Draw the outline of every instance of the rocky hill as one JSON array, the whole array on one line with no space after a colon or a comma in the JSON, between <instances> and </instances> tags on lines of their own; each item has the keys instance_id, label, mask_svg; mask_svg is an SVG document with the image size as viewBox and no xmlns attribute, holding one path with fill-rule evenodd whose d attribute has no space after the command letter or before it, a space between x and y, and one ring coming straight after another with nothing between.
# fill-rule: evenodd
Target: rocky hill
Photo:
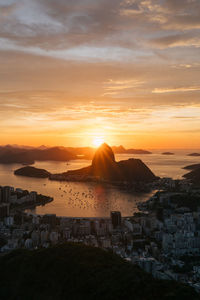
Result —
<instances>
[{"instance_id":1,"label":"rocky hill","mask_svg":"<svg viewBox=\"0 0 200 300\"><path fill-rule=\"evenodd\" d=\"M108 181L113 182L113 181L120 182L124 181L131 182L141 181L146 182L151 182L157 179L157 178L149 168L139 159L130 159L118 162L115 161L115 157L113 151L111 147L104 143L97 150L94 155L91 166L77 170L70 171L60 174L55 174L51 176L51 179L61 179L67 180L74 179L74 180L83 178L81 179L87 180L87 178L97 178Z\"/></svg>"}]
</instances>

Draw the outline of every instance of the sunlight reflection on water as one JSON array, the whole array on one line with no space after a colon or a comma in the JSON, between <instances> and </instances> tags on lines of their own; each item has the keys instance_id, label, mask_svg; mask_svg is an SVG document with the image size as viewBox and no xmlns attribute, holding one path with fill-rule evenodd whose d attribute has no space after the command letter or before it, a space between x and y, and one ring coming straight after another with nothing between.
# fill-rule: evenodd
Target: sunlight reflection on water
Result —
<instances>
[{"instance_id":1,"label":"sunlight reflection on water","mask_svg":"<svg viewBox=\"0 0 200 300\"><path fill-rule=\"evenodd\" d=\"M81 183L49 181L48 179L43 179L14 176L13 171L22 166L17 164L13 164L11 165L0 165L0 185L9 185L29 190L29 191L34 190L40 193L54 197L54 201L44 206L39 206L33 211L40 214L51 213L55 213L59 216L98 217L109 216L111 210L120 210L123 216L132 215L134 211L138 211L136 205L138 201L145 201L150 197L151 193L144 194L130 193L118 190L112 187L107 187L99 184L91 183ZM196 157L186 156L186 153L192 152L188 150L186 151L180 151L171 156L167 156L161 155L162 151L149 155L116 155L116 160L124 160L131 157L140 158L146 163L157 176L166 177L180 178L186 171L182 169L186 165L200 162L200 158ZM36 167L43 168L53 173L63 172L70 169L77 169L89 165L91 162L87 160L82 159L68 162L36 162L34 166Z\"/></svg>"}]
</instances>

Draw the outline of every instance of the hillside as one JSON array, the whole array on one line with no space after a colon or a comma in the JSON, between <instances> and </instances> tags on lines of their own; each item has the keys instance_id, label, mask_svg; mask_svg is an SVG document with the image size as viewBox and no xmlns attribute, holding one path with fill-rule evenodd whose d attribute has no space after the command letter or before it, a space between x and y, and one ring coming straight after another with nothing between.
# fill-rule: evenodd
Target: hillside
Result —
<instances>
[{"instance_id":1,"label":"hillside","mask_svg":"<svg viewBox=\"0 0 200 300\"><path fill-rule=\"evenodd\" d=\"M188 299L197 300L200 298L192 288L173 281L162 281L153 279L152 276L145 273L138 267L126 262L119 257L110 253L100 249L77 244L68 244L70 243L46 249L34 251L22 250L17 250L0 258L0 269L4 271L0 273L0 300L9 300L13 299L20 300L62 300L66 299L75 300L113 300L162 300L180 300L184 300Z\"/></svg>"},{"instance_id":2,"label":"hillside","mask_svg":"<svg viewBox=\"0 0 200 300\"><path fill-rule=\"evenodd\" d=\"M188 165L183 168L183 169L190 170L195 170L199 168L200 168L200 164L191 164L193 165Z\"/></svg>"},{"instance_id":3,"label":"hillside","mask_svg":"<svg viewBox=\"0 0 200 300\"><path fill-rule=\"evenodd\" d=\"M196 184L200 184L200 168L196 168L198 169L195 169L188 173L182 176L185 178L192 181L192 182Z\"/></svg>"}]
</instances>

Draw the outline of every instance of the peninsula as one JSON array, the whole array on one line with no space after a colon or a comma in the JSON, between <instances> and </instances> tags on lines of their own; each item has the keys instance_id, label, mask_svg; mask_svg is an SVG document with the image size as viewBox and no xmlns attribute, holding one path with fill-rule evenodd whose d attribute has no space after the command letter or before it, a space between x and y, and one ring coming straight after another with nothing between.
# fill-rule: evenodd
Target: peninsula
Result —
<instances>
[{"instance_id":1,"label":"peninsula","mask_svg":"<svg viewBox=\"0 0 200 300\"><path fill-rule=\"evenodd\" d=\"M49 176L51 180L77 181L104 181L112 183L117 182L127 182L131 183L136 182L154 182L157 178L149 168L139 159L133 159L133 158L116 162L115 159L114 153L111 147L104 143L97 150L94 155L91 165L87 167L76 170L73 170L59 174L53 174Z\"/></svg>"},{"instance_id":2,"label":"peninsula","mask_svg":"<svg viewBox=\"0 0 200 300\"><path fill-rule=\"evenodd\" d=\"M195 170L199 168L200 168L200 164L193 164L191 165L190 165L183 167L183 169L190 170Z\"/></svg>"}]
</instances>

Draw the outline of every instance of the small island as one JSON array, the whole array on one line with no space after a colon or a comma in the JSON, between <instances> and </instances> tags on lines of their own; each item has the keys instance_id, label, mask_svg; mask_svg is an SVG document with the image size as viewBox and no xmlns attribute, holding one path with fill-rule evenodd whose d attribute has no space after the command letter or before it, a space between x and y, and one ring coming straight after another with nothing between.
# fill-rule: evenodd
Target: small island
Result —
<instances>
[{"instance_id":1,"label":"small island","mask_svg":"<svg viewBox=\"0 0 200 300\"><path fill-rule=\"evenodd\" d=\"M29 166L25 166L27 167L23 167L14 171L14 173L15 175L31 177L42 178L50 178L48 177L52 174L50 173L44 169L41 169Z\"/></svg>"},{"instance_id":2,"label":"small island","mask_svg":"<svg viewBox=\"0 0 200 300\"><path fill-rule=\"evenodd\" d=\"M187 155L189 156L200 156L200 153L191 153L189 154Z\"/></svg>"},{"instance_id":3,"label":"small island","mask_svg":"<svg viewBox=\"0 0 200 300\"><path fill-rule=\"evenodd\" d=\"M174 155L174 153L170 152L163 152L162 155Z\"/></svg>"}]
</instances>

